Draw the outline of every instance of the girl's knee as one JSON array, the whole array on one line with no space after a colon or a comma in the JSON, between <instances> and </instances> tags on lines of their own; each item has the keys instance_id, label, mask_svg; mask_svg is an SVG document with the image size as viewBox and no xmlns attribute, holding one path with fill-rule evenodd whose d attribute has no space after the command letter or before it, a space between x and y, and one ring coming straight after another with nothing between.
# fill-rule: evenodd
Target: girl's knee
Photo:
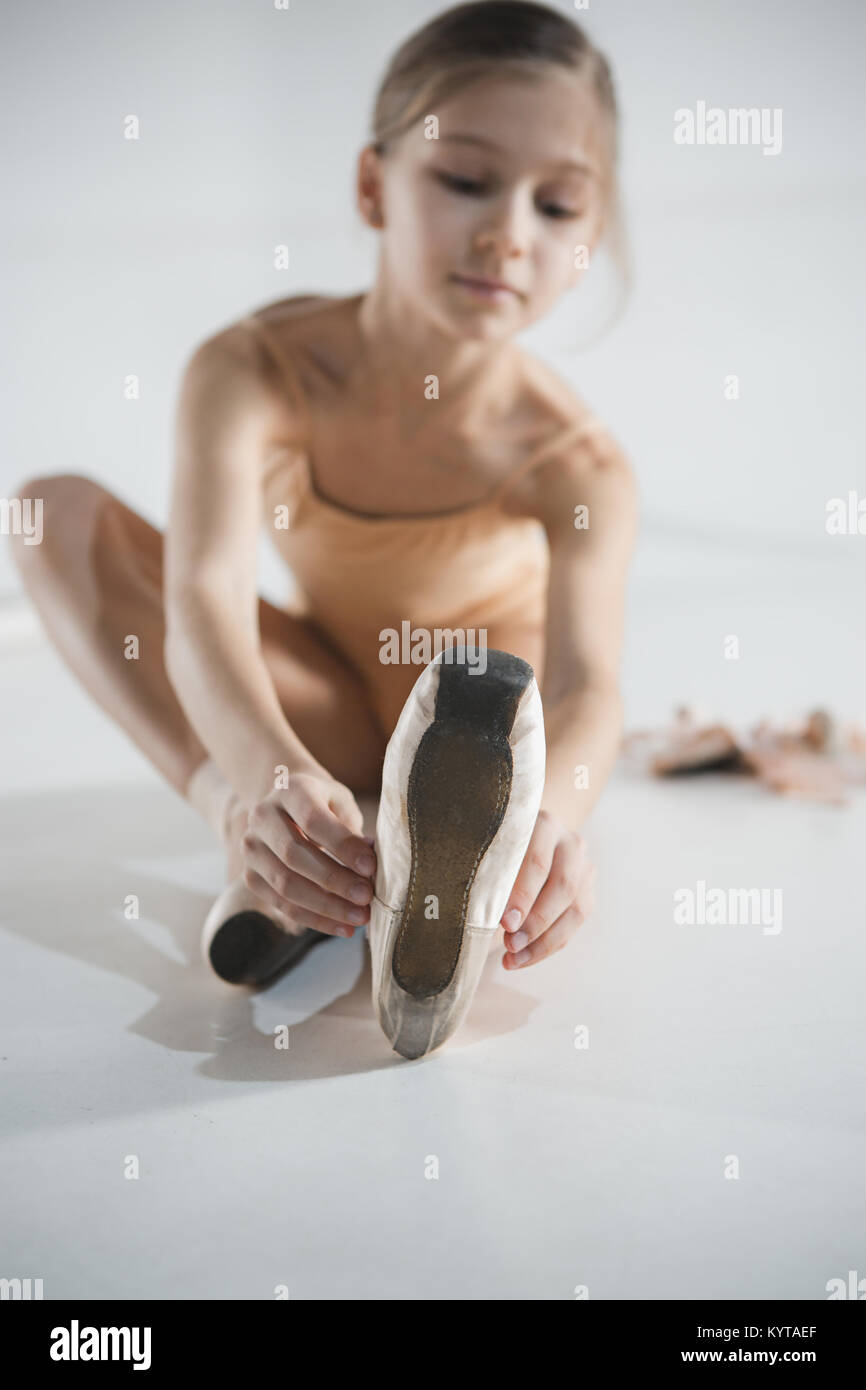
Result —
<instances>
[{"instance_id":1,"label":"girl's knee","mask_svg":"<svg viewBox=\"0 0 866 1390\"><path fill-rule=\"evenodd\" d=\"M35 565L53 564L67 548L70 541L80 542L84 530L85 510L92 514L112 496L101 484L83 474L34 475L19 487L16 494L7 504L13 558L20 572L29 571Z\"/></svg>"}]
</instances>

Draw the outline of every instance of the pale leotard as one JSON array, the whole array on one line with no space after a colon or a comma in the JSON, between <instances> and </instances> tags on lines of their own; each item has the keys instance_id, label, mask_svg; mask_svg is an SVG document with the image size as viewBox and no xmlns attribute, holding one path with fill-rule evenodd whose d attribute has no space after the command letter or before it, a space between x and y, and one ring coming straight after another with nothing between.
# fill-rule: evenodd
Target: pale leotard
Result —
<instances>
[{"instance_id":1,"label":"pale leotard","mask_svg":"<svg viewBox=\"0 0 866 1390\"><path fill-rule=\"evenodd\" d=\"M365 514L332 503L318 493L308 452L285 445L277 446L265 461L262 482L263 511L272 542L294 576L300 595L290 608L313 618L330 640L361 675L386 737L390 736L423 664L383 662L384 630L393 629L401 642L404 622L413 630L447 630L480 644L517 654L532 665L540 684L544 658L549 552L544 527L536 518L509 516L501 507L502 494L546 455L591 431L600 422L593 420L567 428L530 454L481 502L445 512L383 516ZM253 331L277 363L291 400L308 410L298 371L286 348L255 314L240 320ZM288 527L276 523L287 513Z\"/></svg>"}]
</instances>

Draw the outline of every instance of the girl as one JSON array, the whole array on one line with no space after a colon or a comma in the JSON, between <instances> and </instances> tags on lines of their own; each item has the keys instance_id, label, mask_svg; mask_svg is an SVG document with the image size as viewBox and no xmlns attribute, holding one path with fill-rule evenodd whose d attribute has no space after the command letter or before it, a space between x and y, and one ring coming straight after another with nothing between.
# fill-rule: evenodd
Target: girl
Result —
<instances>
[{"instance_id":1,"label":"girl","mask_svg":"<svg viewBox=\"0 0 866 1390\"><path fill-rule=\"evenodd\" d=\"M488 644L526 659L540 677L548 770L541 810L503 917L506 968L521 968L562 948L591 910L593 870L579 831L615 761L621 730L619 671L626 573L636 528L636 490L630 466L609 434L557 375L514 345L515 336L545 315L579 279L602 239L618 235L616 103L607 62L573 21L543 4L486 0L449 9L404 42L387 69L375 103L372 139L358 157L357 192L361 214L380 237L373 288L348 297L302 296L269 304L205 340L190 357L180 389L173 496L166 537L95 481L72 474L33 479L20 492L43 500L43 542L15 547L21 576L56 646L91 694L224 838L232 891L291 935L345 935L369 921L375 861L370 837L385 747L420 668L383 657L386 632L474 629ZM256 597L257 534L263 521L298 583L300 598L284 610ZM125 639L138 634L140 660L125 660Z\"/></svg>"}]
</instances>

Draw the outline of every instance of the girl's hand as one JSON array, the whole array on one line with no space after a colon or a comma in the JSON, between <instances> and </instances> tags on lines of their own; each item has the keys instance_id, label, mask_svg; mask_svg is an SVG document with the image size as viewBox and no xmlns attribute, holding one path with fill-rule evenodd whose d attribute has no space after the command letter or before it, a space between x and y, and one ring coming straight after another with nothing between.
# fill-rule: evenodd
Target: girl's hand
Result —
<instances>
[{"instance_id":1,"label":"girl's hand","mask_svg":"<svg viewBox=\"0 0 866 1390\"><path fill-rule=\"evenodd\" d=\"M502 963L506 969L517 969L545 958L564 947L594 908L593 885L596 870L588 858L585 841L545 810L540 810L531 839L502 917L506 950Z\"/></svg>"},{"instance_id":2,"label":"girl's hand","mask_svg":"<svg viewBox=\"0 0 866 1390\"><path fill-rule=\"evenodd\" d=\"M241 842L244 866L243 883L298 930L309 926L325 934L351 936L355 926L368 922L376 863L372 844L360 834L364 819L351 790L325 773L290 773L288 788L274 790L250 810L247 831Z\"/></svg>"}]
</instances>

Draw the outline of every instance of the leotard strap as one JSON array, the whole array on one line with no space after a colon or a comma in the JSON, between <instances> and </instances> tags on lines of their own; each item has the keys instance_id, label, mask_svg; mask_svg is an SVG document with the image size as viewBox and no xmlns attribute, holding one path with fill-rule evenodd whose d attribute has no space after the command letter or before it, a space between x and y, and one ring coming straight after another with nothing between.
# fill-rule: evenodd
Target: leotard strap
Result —
<instances>
[{"instance_id":1,"label":"leotard strap","mask_svg":"<svg viewBox=\"0 0 866 1390\"><path fill-rule=\"evenodd\" d=\"M590 435L604 429L602 422L591 416L589 419L568 424L553 438L542 443L536 449L502 480L493 493L493 498L498 499L520 479L528 474L546 458L558 455L568 446L574 446Z\"/></svg>"}]
</instances>

